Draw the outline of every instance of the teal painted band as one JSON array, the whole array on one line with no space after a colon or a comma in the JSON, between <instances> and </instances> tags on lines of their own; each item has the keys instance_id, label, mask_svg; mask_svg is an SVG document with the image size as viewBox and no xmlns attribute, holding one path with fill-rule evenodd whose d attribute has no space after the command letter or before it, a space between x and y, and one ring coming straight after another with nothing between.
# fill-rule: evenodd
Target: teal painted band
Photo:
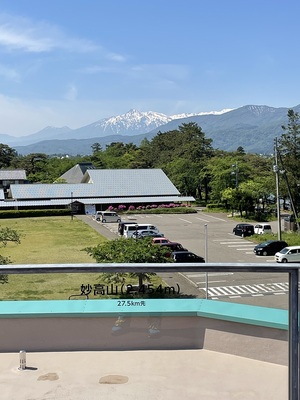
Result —
<instances>
[{"instance_id":1,"label":"teal painted band","mask_svg":"<svg viewBox=\"0 0 300 400\"><path fill-rule=\"evenodd\" d=\"M4 301L0 302L0 318L45 318L62 317L66 318L75 317L116 317L116 315L120 315L135 317L145 317L149 316L172 317L182 316L183 317L194 316L268 327L287 330L288 328L288 311L284 310L217 301L213 300L195 299L122 299L114 299L112 300L62 300L40 301Z\"/></svg>"}]
</instances>

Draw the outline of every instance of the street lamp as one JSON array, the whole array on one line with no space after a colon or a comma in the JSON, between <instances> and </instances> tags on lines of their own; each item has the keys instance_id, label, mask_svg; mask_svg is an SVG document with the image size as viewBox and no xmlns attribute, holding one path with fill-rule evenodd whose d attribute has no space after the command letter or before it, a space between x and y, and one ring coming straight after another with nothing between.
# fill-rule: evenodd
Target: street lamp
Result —
<instances>
[{"instance_id":1,"label":"street lamp","mask_svg":"<svg viewBox=\"0 0 300 400\"><path fill-rule=\"evenodd\" d=\"M277 210L277 214L278 232L278 240L281 240L282 237L281 232L281 224L280 205L279 186L279 174L278 159L277 142L277 138L275 138L274 143L274 153L275 163L273 167L273 171L275 172L276 182L276 190Z\"/></svg>"}]
</instances>

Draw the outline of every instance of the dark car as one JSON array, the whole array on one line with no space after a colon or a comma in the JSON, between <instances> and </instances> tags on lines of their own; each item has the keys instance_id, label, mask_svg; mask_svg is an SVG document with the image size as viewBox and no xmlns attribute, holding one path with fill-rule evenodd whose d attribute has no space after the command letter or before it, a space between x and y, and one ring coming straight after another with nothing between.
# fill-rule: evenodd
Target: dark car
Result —
<instances>
[{"instance_id":1,"label":"dark car","mask_svg":"<svg viewBox=\"0 0 300 400\"><path fill-rule=\"evenodd\" d=\"M246 223L239 223L234 227L233 232L236 235L242 236L243 237L250 236L254 234L254 225Z\"/></svg>"},{"instance_id":2,"label":"dark car","mask_svg":"<svg viewBox=\"0 0 300 400\"><path fill-rule=\"evenodd\" d=\"M155 245L158 245L163 247L168 248L172 251L187 251L187 249L183 247L180 243L176 242L170 242L166 243L155 243Z\"/></svg>"},{"instance_id":3,"label":"dark car","mask_svg":"<svg viewBox=\"0 0 300 400\"><path fill-rule=\"evenodd\" d=\"M187 249L183 247L180 243L176 242L169 242L167 243L154 243L153 245L162 247L168 250L165 252L165 256L167 257L171 257L172 256L172 252L183 251L188 251Z\"/></svg>"},{"instance_id":4,"label":"dark car","mask_svg":"<svg viewBox=\"0 0 300 400\"><path fill-rule=\"evenodd\" d=\"M253 252L257 255L267 256L268 255L276 255L274 254L280 251L284 248L288 246L288 245L285 241L279 240L269 240L256 245L253 250Z\"/></svg>"},{"instance_id":5,"label":"dark car","mask_svg":"<svg viewBox=\"0 0 300 400\"><path fill-rule=\"evenodd\" d=\"M189 251L175 251L173 252L172 253L172 257L175 263L183 262L184 263L205 263L205 262L204 258L193 253Z\"/></svg>"}]
</instances>

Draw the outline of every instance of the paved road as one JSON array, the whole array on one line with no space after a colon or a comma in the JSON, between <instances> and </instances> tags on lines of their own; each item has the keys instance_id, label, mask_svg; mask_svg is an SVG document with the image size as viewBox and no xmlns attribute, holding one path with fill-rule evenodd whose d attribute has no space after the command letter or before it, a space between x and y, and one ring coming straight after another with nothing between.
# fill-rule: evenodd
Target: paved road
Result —
<instances>
[{"instance_id":1,"label":"paved road","mask_svg":"<svg viewBox=\"0 0 300 400\"><path fill-rule=\"evenodd\" d=\"M239 263L274 262L274 256L260 257L253 253L254 244L248 238L243 239L232 234L232 230L237 222L223 214L207 213L200 211L196 214L189 214L169 215L165 214L151 215L132 215L126 219L140 223L152 223L171 240L179 242L187 249L205 257L205 249L207 249L206 255L209 262L232 262ZM185 285L190 281L189 290L191 294L218 300L287 309L288 305L288 278L286 274L244 273L208 273L208 286L206 282L206 273L187 273L180 278L180 284ZM117 237L117 224L100 224L90 219L92 225L98 224L102 231L110 238ZM169 286L178 281L179 277L168 274L163 275ZM271 223L273 231L277 232L277 220Z\"/></svg>"}]
</instances>

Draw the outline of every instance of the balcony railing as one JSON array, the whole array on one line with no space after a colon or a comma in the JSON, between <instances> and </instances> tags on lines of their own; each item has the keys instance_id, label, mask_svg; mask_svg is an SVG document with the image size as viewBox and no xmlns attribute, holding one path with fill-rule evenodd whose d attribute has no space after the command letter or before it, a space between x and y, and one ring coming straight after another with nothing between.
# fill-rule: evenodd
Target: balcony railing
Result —
<instances>
[{"instance_id":1,"label":"balcony railing","mask_svg":"<svg viewBox=\"0 0 300 400\"><path fill-rule=\"evenodd\" d=\"M134 263L118 264L113 263L109 264L89 263L84 264L46 264L24 265L0 265L0 274L35 274L58 273L124 273L128 272L132 273L153 272L151 273L172 272L197 272L199 271L208 273L213 272L238 272L261 273L284 273L289 275L289 298L288 315L289 335L288 339L289 343L289 362L288 366L289 378L289 400L295 400L300 398L299 387L299 368L300 364L299 357L299 305L298 296L299 274L300 264L295 264L257 263L253 264L249 263L208 263L204 264L192 263L191 264L179 263L143 264Z\"/></svg>"}]
</instances>

